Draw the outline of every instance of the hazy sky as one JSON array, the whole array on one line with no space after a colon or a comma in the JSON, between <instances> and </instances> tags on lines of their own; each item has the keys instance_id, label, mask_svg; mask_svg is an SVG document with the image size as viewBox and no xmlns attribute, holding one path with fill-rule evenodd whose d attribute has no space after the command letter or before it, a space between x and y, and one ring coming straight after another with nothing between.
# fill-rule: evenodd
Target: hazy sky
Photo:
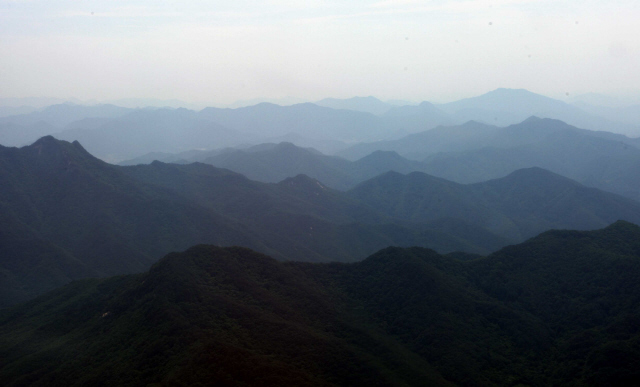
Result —
<instances>
[{"instance_id":1,"label":"hazy sky","mask_svg":"<svg viewBox=\"0 0 640 387\"><path fill-rule=\"evenodd\" d=\"M312 100L328 97L375 96L382 99L428 100L440 102L477 95L499 87L522 88L553 97L593 92L614 93L640 91L640 0L460 0L448 1L394 0L372 1L359 0L183 1L0 0L0 97L41 96L100 100L131 97L174 98L192 102L229 103L239 99L294 97Z\"/></svg>"}]
</instances>

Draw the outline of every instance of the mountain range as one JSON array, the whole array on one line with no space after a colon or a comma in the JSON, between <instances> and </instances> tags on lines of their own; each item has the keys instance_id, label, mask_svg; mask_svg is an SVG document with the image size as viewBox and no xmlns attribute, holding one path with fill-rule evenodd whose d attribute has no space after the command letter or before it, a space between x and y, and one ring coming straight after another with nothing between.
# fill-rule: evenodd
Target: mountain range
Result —
<instances>
[{"instance_id":1,"label":"mountain range","mask_svg":"<svg viewBox=\"0 0 640 387\"><path fill-rule=\"evenodd\" d=\"M19 148L0 148L0 204L3 208L1 236L6 253L1 260L3 306L21 301L74 279L142 271L166 253L184 249L198 243L246 246L280 259L302 261L357 261L386 246L425 246L444 252L462 251L485 254L549 228L595 229L619 219L640 223L640 206L637 202L591 188L539 169L523 170L502 179L480 184L462 185L419 173L406 175L387 173L364 182L347 193L333 190L320 181L303 175L284 179L278 183L259 183L234 172L199 163L183 165L160 163L125 167L108 164L92 156L78 142L70 143L45 136L30 146Z\"/></svg>"},{"instance_id":2,"label":"mountain range","mask_svg":"<svg viewBox=\"0 0 640 387\"><path fill-rule=\"evenodd\" d=\"M630 124L604 118L586 112L578 107L559 100L533 93L524 89L508 89L500 88L483 95L439 105L438 108L453 116L459 122L465 122L471 120L478 121L499 126L505 126L517 123L531 116L561 120L573 126L591 130L621 133L639 136L638 123Z\"/></svg>"},{"instance_id":3,"label":"mountain range","mask_svg":"<svg viewBox=\"0 0 640 387\"><path fill-rule=\"evenodd\" d=\"M358 263L340 264L283 263L241 247L194 246L182 253L170 253L144 274L78 281L22 305L0 311L0 376L5 386L144 385L350 385L354 384L451 386L576 385L620 386L638 384L640 288L636 279L640 273L640 227L624 222L619 222L598 231L549 231L518 245L510 246L488 256L464 261L423 248L386 248Z\"/></svg>"},{"instance_id":4,"label":"mountain range","mask_svg":"<svg viewBox=\"0 0 640 387\"><path fill-rule=\"evenodd\" d=\"M504 177L521 168L540 167L575 180L585 185L616 193L635 200L640 200L640 179L637 173L640 169L640 143L635 139L607 132L597 132L575 128L557 120L531 117L521 123L502 128L471 121L459 126L441 127L407 136L399 140L360 144L338 154L354 161L340 157L324 155L312 148L301 148L289 143L263 144L242 149L222 149L208 153L204 151L176 154L147 154L140 158L124 161L123 165L147 163L154 159L175 163L202 162L229 169L258 181L276 182L302 173L319 180L331 188L347 190L368 179L389 171L404 173L418 171L461 183L473 183Z\"/></svg>"},{"instance_id":5,"label":"mountain range","mask_svg":"<svg viewBox=\"0 0 640 387\"><path fill-rule=\"evenodd\" d=\"M418 172L403 175L395 172L389 172L364 182L347 192L350 197L355 198L392 217L415 222L423 222L448 217L457 218L514 241L520 241L552 228L571 229L591 229L605 226L619 219L625 219L638 224L640 220L640 206L636 201L587 187L543 169L535 167L516 171L503 178L474 184L463 185Z\"/></svg>"},{"instance_id":6,"label":"mountain range","mask_svg":"<svg viewBox=\"0 0 640 387\"><path fill-rule=\"evenodd\" d=\"M383 102L372 96L366 97L355 97L347 99L327 98L314 102L316 105L335 109L359 111L369 113L376 115L383 115L395 106L392 104Z\"/></svg>"},{"instance_id":7,"label":"mountain range","mask_svg":"<svg viewBox=\"0 0 640 387\"><path fill-rule=\"evenodd\" d=\"M175 153L193 150L212 150L227 147L245 147L262 143L288 141L304 147L312 147L328 154L333 154L357 143L398 139L406 135L427 131L439 126L460 125L470 120L501 126L516 124L533 115L562 120L571 125L586 129L636 135L640 134L640 122L634 121L635 113L632 106L628 113L618 112L607 114L608 119L587 112L573 105L523 90L498 89L480 96L445 104L421 103L417 105L394 106L371 97L341 100L335 99L284 106L267 103L233 109L208 108L198 111L184 109L158 108L133 109L109 105L86 106L70 104L54 105L29 113L0 117L0 143L6 146L21 146L29 144L46 134L69 141L80 141L87 150L104 160L114 162L135 158L151 152ZM625 119L614 120L618 113Z\"/></svg>"},{"instance_id":8,"label":"mountain range","mask_svg":"<svg viewBox=\"0 0 640 387\"><path fill-rule=\"evenodd\" d=\"M511 148L540 142L549 136L564 133L580 137L594 137L600 139L619 142L638 147L640 143L637 138L630 138L626 136L609 132L585 130L576 127L559 120L531 116L519 123L503 127L495 126L473 121L469 121L461 125L451 126L442 126L430 130L412 134L399 139L357 144L336 154L351 160L356 160L377 150L394 151L405 157L417 160L423 160L427 157L440 153L462 152L472 150L486 148Z\"/></svg>"},{"instance_id":9,"label":"mountain range","mask_svg":"<svg viewBox=\"0 0 640 387\"><path fill-rule=\"evenodd\" d=\"M397 140L356 145L338 154L352 160L379 150L397 152L400 156L421 162L413 164L413 169L461 183L473 183L503 177L520 168L540 167L575 180L583 184L625 196L636 200L640 199L640 188L637 173L640 169L640 142L636 139L617 134L579 129L557 120L532 117L520 123L501 128L471 121L459 126L441 127L407 136Z\"/></svg>"},{"instance_id":10,"label":"mountain range","mask_svg":"<svg viewBox=\"0 0 640 387\"><path fill-rule=\"evenodd\" d=\"M157 163L151 165L127 168L110 165L92 156L77 142L71 143L44 137L30 146L21 148L0 148L0 201L3 211L1 231L3 255L0 265L3 275L0 285L3 289L1 304L5 305L26 299L76 278L111 275L142 271L163 255L199 243L248 246L282 259L314 261L361 259L387 245L428 245L447 251L457 250L490 251L505 243L500 237L473 242L466 242L464 236L450 235L428 226L402 225L305 176L275 185L253 182L238 174L201 164L179 166Z\"/></svg>"},{"instance_id":11,"label":"mountain range","mask_svg":"<svg viewBox=\"0 0 640 387\"><path fill-rule=\"evenodd\" d=\"M640 225L640 139L626 136L638 129L634 107L596 107L578 102L572 105L521 90L498 89L485 95L445 104L399 104L368 97L281 106L266 103L234 109L125 108L112 105L56 105L0 118L0 143L23 147L0 147L0 378L2 386L111 385L269 385L602 386L638 385L640 381Z\"/></svg>"}]
</instances>

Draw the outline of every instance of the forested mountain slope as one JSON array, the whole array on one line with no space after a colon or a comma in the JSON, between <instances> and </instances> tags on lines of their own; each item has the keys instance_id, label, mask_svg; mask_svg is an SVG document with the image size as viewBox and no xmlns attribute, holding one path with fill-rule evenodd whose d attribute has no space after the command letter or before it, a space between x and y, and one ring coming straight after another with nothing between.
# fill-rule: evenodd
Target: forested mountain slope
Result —
<instances>
[{"instance_id":1,"label":"forested mountain slope","mask_svg":"<svg viewBox=\"0 0 640 387\"><path fill-rule=\"evenodd\" d=\"M507 247L484 258L462 261L421 248L386 248L361 262L349 264L282 263L244 248L200 246L166 256L147 273L107 279L78 281L23 305L0 312L0 375L5 385L131 385L150 384L341 385L365 383L375 385L461 385L470 386L557 385L630 385L638 383L640 285L635 279L640 273L640 227L622 221L598 231L549 231L519 245Z\"/></svg>"}]
</instances>

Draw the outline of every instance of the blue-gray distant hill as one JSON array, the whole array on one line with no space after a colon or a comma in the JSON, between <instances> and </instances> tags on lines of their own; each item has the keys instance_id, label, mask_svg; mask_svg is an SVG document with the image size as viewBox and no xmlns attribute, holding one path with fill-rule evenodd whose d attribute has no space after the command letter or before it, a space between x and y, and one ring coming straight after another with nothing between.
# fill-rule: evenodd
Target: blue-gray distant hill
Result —
<instances>
[{"instance_id":1,"label":"blue-gray distant hill","mask_svg":"<svg viewBox=\"0 0 640 387\"><path fill-rule=\"evenodd\" d=\"M71 124L68 129L55 134L56 138L68 141L79 141L90 153L94 154L107 161L118 161L142 155L151 152L174 153L196 149L213 149L239 144L247 138L247 134L239 132L203 118L196 112L182 108L173 109L137 110L116 119L100 122L96 125L87 121Z\"/></svg>"},{"instance_id":2,"label":"blue-gray distant hill","mask_svg":"<svg viewBox=\"0 0 640 387\"><path fill-rule=\"evenodd\" d=\"M372 96L366 97L356 97L345 99L327 98L314 102L315 105L336 109L350 110L370 113L376 115L382 115L394 107L394 105L380 101L380 100Z\"/></svg>"},{"instance_id":3,"label":"blue-gray distant hill","mask_svg":"<svg viewBox=\"0 0 640 387\"><path fill-rule=\"evenodd\" d=\"M345 190L353 187L357 184L370 178L389 171L404 173L424 170L423 163L406 159L393 152L377 151L354 162L337 157L325 155L312 148L302 148L287 142L276 144L262 144L243 149L224 149L213 152L207 152L172 154L149 154L139 158L125 161L121 165L147 164L154 160L173 163L183 163L197 161L210 164L220 168L225 168L244 175L253 180L273 183L302 174L307 175L322 182L331 188Z\"/></svg>"},{"instance_id":4,"label":"blue-gray distant hill","mask_svg":"<svg viewBox=\"0 0 640 387\"><path fill-rule=\"evenodd\" d=\"M333 154L355 143L383 141L397 139L408 134L420 133L442 125L450 126L473 120L490 125L507 125L519 122L532 115L559 119L581 128L623 133L638 133L638 128L628 123L634 111L624 115L623 122L588 114L575 106L523 90L499 89L481 96L439 105L424 102L415 106L392 106L369 97L343 100L325 100L332 108L306 103L284 106L265 103L234 109L206 108L200 111L161 108L129 109L112 105L87 106L68 104L55 105L31 113L0 117L0 144L7 146L25 146L44 135L54 135L58 138L70 141L79 141L96 156L111 162L133 159L151 152L177 153L192 150L210 150L228 147L245 147L266 142L291 142L299 146L315 148L327 154ZM380 148L359 154L358 159L376 150L388 150Z\"/></svg>"},{"instance_id":5,"label":"blue-gray distant hill","mask_svg":"<svg viewBox=\"0 0 640 387\"><path fill-rule=\"evenodd\" d=\"M315 147L326 152L342 149L349 143L395 138L405 133L431 128L432 124L419 118L420 122L406 123L401 119L379 117L369 113L328 108L309 103L285 106L264 103L255 106L233 109L206 108L199 112L183 109L159 109L134 111L118 118L100 122L95 119L84 119L69 124L55 134L56 138L83 143L86 148L103 159L116 162L134 158L152 152L176 153L196 149L212 150L225 147L253 145L269 141L294 141L299 144Z\"/></svg>"},{"instance_id":6,"label":"blue-gray distant hill","mask_svg":"<svg viewBox=\"0 0 640 387\"><path fill-rule=\"evenodd\" d=\"M355 142L388 138L392 131L386 126L373 114L349 110L332 109L309 103L298 104L289 106L282 106L266 103L262 103L254 106L232 109L207 108L198 113L203 118L216 122L229 128L263 137L273 137L293 133L321 140L336 140L346 142Z\"/></svg>"},{"instance_id":7,"label":"blue-gray distant hill","mask_svg":"<svg viewBox=\"0 0 640 387\"><path fill-rule=\"evenodd\" d=\"M464 185L417 172L404 175L394 172L389 172L360 184L348 192L349 196L365 203L389 216L409 221L426 222L445 217L462 219L471 224L516 241L520 241L552 228L571 229L590 229L605 226L621 218L640 225L640 203L620 196L584 186L574 181L540 168L528 168L516 171L503 178L480 183Z\"/></svg>"},{"instance_id":8,"label":"blue-gray distant hill","mask_svg":"<svg viewBox=\"0 0 640 387\"><path fill-rule=\"evenodd\" d=\"M119 117L131 112L134 109L125 108L109 104L90 106L80 105L65 103L50 106L35 112L15 116L1 117L0 123L10 122L21 125L30 125L42 121L57 127L63 127L73 122L86 118L114 118Z\"/></svg>"},{"instance_id":9,"label":"blue-gray distant hill","mask_svg":"<svg viewBox=\"0 0 640 387\"><path fill-rule=\"evenodd\" d=\"M596 115L608 119L608 120L622 122L630 125L634 125L640 128L640 104L636 104L627 106L617 107L602 106L594 105L582 102L574 102L573 104L583 110L593 115Z\"/></svg>"},{"instance_id":10,"label":"blue-gray distant hill","mask_svg":"<svg viewBox=\"0 0 640 387\"><path fill-rule=\"evenodd\" d=\"M622 137L601 136L598 132L582 131L555 120L527 120L521 124L504 128L492 143L480 148L465 151L434 154L424 159L425 172L451 180L464 183L479 182L504 176L518 169L536 166L544 168L587 185L635 199L640 201L640 151L635 140Z\"/></svg>"},{"instance_id":11,"label":"blue-gray distant hill","mask_svg":"<svg viewBox=\"0 0 640 387\"><path fill-rule=\"evenodd\" d=\"M400 132L403 132L407 134L425 131L443 125L452 125L458 122L454 118L433 104L425 101L417 105L409 105L394 107L382 115L382 119L386 121Z\"/></svg>"},{"instance_id":12,"label":"blue-gray distant hill","mask_svg":"<svg viewBox=\"0 0 640 387\"><path fill-rule=\"evenodd\" d=\"M497 127L473 121L470 121L464 124L456 126L440 126L436 128L408 135L399 139L358 144L337 153L336 155L351 160L357 160L376 151L393 151L404 157L420 160L431 154L442 152L466 150L481 147L490 140L494 133L498 131Z\"/></svg>"},{"instance_id":13,"label":"blue-gray distant hill","mask_svg":"<svg viewBox=\"0 0 640 387\"><path fill-rule=\"evenodd\" d=\"M549 118L561 120L571 125L586 129L628 134L636 136L640 135L640 127L616 120L609 120L596 115L592 115L577 107L562 101L536 94L524 89L508 89L500 88L483 95L438 105L438 108L446 112L459 122L465 122L469 120L480 121L489 124L503 126L514 124L520 122L530 116L537 116L543 118Z\"/></svg>"},{"instance_id":14,"label":"blue-gray distant hill","mask_svg":"<svg viewBox=\"0 0 640 387\"><path fill-rule=\"evenodd\" d=\"M68 125L80 120L101 119L111 119L119 117L131 112L133 110L113 105L105 105L87 106L71 104L59 104L50 106L37 111L24 114L0 117L0 144L7 146L22 146L31 144L42 136L49 135L60 132Z\"/></svg>"},{"instance_id":15,"label":"blue-gray distant hill","mask_svg":"<svg viewBox=\"0 0 640 387\"><path fill-rule=\"evenodd\" d=\"M356 145L343 153L352 156L363 156L353 161L334 156L325 155L311 148L302 148L289 143L267 144L241 149L223 149L211 152L196 152L169 155L153 154L126 162L126 164L147 163L154 159L169 162L185 163L198 161L229 169L259 181L274 182L301 174L308 175L335 189L346 190L370 178L389 171L404 173L419 171L461 183L473 183L503 177L520 168L540 167L575 180L587 185L635 199L640 198L640 180L638 176L640 157L637 140L617 134L579 129L556 120L531 117L521 123L503 128L471 121L459 126L443 127L407 136L399 140Z\"/></svg>"},{"instance_id":16,"label":"blue-gray distant hill","mask_svg":"<svg viewBox=\"0 0 640 387\"><path fill-rule=\"evenodd\" d=\"M398 140L357 145L338 154L351 159L356 159L377 149L397 152L399 155L422 162L417 170L462 183L473 183L502 177L518 169L532 167L541 167L588 185L635 199L640 199L640 152L638 139L617 134L579 129L558 120L531 117L520 123L502 128L471 121L459 126L443 127L407 136Z\"/></svg>"}]
</instances>

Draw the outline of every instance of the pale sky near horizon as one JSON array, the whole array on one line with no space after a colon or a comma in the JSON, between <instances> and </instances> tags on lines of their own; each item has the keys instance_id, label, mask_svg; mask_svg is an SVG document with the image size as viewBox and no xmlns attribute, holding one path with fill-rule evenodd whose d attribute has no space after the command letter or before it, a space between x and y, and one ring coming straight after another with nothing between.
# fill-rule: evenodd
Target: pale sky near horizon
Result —
<instances>
[{"instance_id":1,"label":"pale sky near horizon","mask_svg":"<svg viewBox=\"0 0 640 387\"><path fill-rule=\"evenodd\" d=\"M307 100L373 95L378 98L441 102L478 95L500 87L521 88L556 98L590 92L611 94L640 93L640 0L384 0L380 1L288 0L182 1L0 0L0 97L14 98L39 96L103 100L123 98L181 99L188 102L224 104L243 99L295 97Z\"/></svg>"}]
</instances>

